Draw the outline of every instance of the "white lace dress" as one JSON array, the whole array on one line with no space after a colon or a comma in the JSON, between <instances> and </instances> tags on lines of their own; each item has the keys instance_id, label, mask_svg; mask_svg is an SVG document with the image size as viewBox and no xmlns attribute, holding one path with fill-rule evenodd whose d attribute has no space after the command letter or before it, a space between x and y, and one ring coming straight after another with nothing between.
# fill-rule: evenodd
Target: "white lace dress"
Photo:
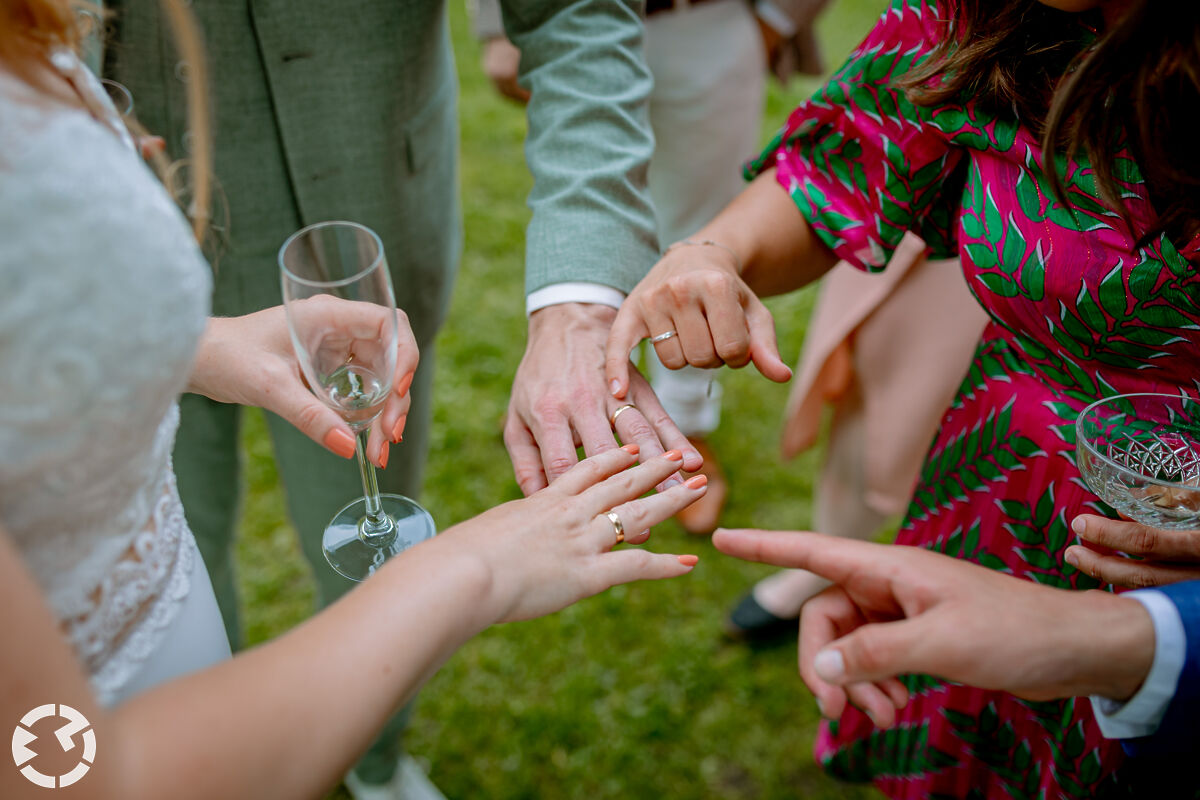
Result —
<instances>
[{"instance_id":1,"label":"white lace dress","mask_svg":"<svg viewBox=\"0 0 1200 800\"><path fill-rule=\"evenodd\" d=\"M17 545L91 677L99 699L108 705L156 682L229 656L210 586L176 492L170 457L178 415L176 400L185 384L208 310L210 274L179 211L139 157L95 80L70 54L57 53L54 62L92 112L41 101L16 77L0 70L0 390L0 523Z\"/></svg>"}]
</instances>

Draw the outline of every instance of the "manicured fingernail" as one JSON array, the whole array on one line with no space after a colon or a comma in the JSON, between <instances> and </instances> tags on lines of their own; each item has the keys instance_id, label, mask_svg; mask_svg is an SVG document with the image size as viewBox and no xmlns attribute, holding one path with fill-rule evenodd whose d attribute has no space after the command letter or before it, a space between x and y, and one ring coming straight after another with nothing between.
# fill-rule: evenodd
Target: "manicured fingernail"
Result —
<instances>
[{"instance_id":1,"label":"manicured fingernail","mask_svg":"<svg viewBox=\"0 0 1200 800\"><path fill-rule=\"evenodd\" d=\"M620 383L617 379L613 379L610 383L610 393L616 396L620 388Z\"/></svg>"},{"instance_id":2,"label":"manicured fingernail","mask_svg":"<svg viewBox=\"0 0 1200 800\"><path fill-rule=\"evenodd\" d=\"M814 660L814 668L820 678L827 681L837 681L844 675L845 669L843 656L838 650L826 650L819 651Z\"/></svg>"},{"instance_id":3,"label":"manicured fingernail","mask_svg":"<svg viewBox=\"0 0 1200 800\"><path fill-rule=\"evenodd\" d=\"M815 698L818 711L821 717L828 719L829 717L825 710L823 703L820 698Z\"/></svg>"},{"instance_id":4,"label":"manicured fingernail","mask_svg":"<svg viewBox=\"0 0 1200 800\"><path fill-rule=\"evenodd\" d=\"M379 459L380 468L385 469L388 461L390 446L386 441L381 444Z\"/></svg>"},{"instance_id":5,"label":"manicured fingernail","mask_svg":"<svg viewBox=\"0 0 1200 800\"><path fill-rule=\"evenodd\" d=\"M693 567L697 564L699 560L698 556L688 554L690 555L681 555L677 556L678 562L687 567Z\"/></svg>"},{"instance_id":6,"label":"manicured fingernail","mask_svg":"<svg viewBox=\"0 0 1200 800\"><path fill-rule=\"evenodd\" d=\"M640 450L639 445L635 443L624 445L621 449L633 455L637 455Z\"/></svg>"},{"instance_id":7,"label":"manicured fingernail","mask_svg":"<svg viewBox=\"0 0 1200 800\"><path fill-rule=\"evenodd\" d=\"M403 440L403 431L406 425L407 414L404 414L399 418L393 428L391 437L392 441L398 443Z\"/></svg>"},{"instance_id":8,"label":"manicured fingernail","mask_svg":"<svg viewBox=\"0 0 1200 800\"><path fill-rule=\"evenodd\" d=\"M1078 516L1072 520L1071 525L1072 530L1078 535L1082 536L1086 530L1086 522L1084 518L1080 516Z\"/></svg>"},{"instance_id":9,"label":"manicured fingernail","mask_svg":"<svg viewBox=\"0 0 1200 800\"><path fill-rule=\"evenodd\" d=\"M349 458L353 456L355 452L355 439L351 434L341 428L336 428L329 431L323 441L324 446L336 454L344 458Z\"/></svg>"},{"instance_id":10,"label":"manicured fingernail","mask_svg":"<svg viewBox=\"0 0 1200 800\"><path fill-rule=\"evenodd\" d=\"M878 723L875 716L873 712L868 709L865 713L872 723L878 727Z\"/></svg>"},{"instance_id":11,"label":"manicured fingernail","mask_svg":"<svg viewBox=\"0 0 1200 800\"><path fill-rule=\"evenodd\" d=\"M664 456L667 460L676 461L682 461L683 455L681 451L676 449L665 452Z\"/></svg>"},{"instance_id":12,"label":"manicured fingernail","mask_svg":"<svg viewBox=\"0 0 1200 800\"><path fill-rule=\"evenodd\" d=\"M684 482L684 485L693 490L699 489L703 487L707 484L708 480L707 476L700 474L691 477Z\"/></svg>"},{"instance_id":13,"label":"manicured fingernail","mask_svg":"<svg viewBox=\"0 0 1200 800\"><path fill-rule=\"evenodd\" d=\"M681 485L683 482L678 476L674 475L666 479L663 483L664 490L672 488L677 485Z\"/></svg>"},{"instance_id":14,"label":"manicured fingernail","mask_svg":"<svg viewBox=\"0 0 1200 800\"><path fill-rule=\"evenodd\" d=\"M1077 569L1079 568L1078 558L1076 554L1073 550L1069 549L1065 552L1064 558L1065 562L1071 566Z\"/></svg>"}]
</instances>

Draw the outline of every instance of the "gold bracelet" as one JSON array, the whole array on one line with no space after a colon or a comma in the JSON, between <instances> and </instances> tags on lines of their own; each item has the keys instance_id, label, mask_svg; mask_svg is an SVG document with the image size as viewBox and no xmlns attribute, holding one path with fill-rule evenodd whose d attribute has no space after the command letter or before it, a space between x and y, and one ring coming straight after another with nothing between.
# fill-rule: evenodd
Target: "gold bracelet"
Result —
<instances>
[{"instance_id":1,"label":"gold bracelet","mask_svg":"<svg viewBox=\"0 0 1200 800\"><path fill-rule=\"evenodd\" d=\"M668 246L663 254L664 256L669 253L678 248L686 246L709 246L716 247L725 251L731 255L734 259L737 272L740 274L742 267L742 263L737 253L727 246L710 239L699 240L687 239L683 239Z\"/></svg>"}]
</instances>

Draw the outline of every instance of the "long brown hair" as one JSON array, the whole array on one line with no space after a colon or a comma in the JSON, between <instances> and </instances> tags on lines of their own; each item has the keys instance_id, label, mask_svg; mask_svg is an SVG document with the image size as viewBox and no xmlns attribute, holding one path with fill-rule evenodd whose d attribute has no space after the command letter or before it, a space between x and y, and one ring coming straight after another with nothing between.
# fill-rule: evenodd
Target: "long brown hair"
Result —
<instances>
[{"instance_id":1,"label":"long brown hair","mask_svg":"<svg viewBox=\"0 0 1200 800\"><path fill-rule=\"evenodd\" d=\"M950 0L946 34L932 57L903 82L913 102L923 105L956 103L969 96L993 113L1016 113L1020 122L1041 135L1047 177L1058 200L1069 206L1060 171L1054 167L1056 155L1083 155L1093 168L1101 199L1133 229L1132 215L1121 197L1128 176L1117 167L1116 152L1127 145L1142 172L1158 218L1148 230L1132 230L1141 244L1164 231L1182 245L1200 234L1200 32L1200 2L1165 2L1161 0L1128 0L1119 18L1106 28L1097 12L1074 13L1059 11L1034 0Z\"/></svg>"},{"instance_id":2,"label":"long brown hair","mask_svg":"<svg viewBox=\"0 0 1200 800\"><path fill-rule=\"evenodd\" d=\"M39 89L39 65L45 62L50 51L62 45L78 50L82 41L102 19L102 13L98 7L83 0L0 0L0 59L20 77ZM211 202L212 141L206 104L208 93L204 49L198 26L188 9L178 0L160 0L179 50L191 68L187 92L189 127L193 136L192 159L193 186L189 214L197 240L202 242L207 232Z\"/></svg>"}]
</instances>

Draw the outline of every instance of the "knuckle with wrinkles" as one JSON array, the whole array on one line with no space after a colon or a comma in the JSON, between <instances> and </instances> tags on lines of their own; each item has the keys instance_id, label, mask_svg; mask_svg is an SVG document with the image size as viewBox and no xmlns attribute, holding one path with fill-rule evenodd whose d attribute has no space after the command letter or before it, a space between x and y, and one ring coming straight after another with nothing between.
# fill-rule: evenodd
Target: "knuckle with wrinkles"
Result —
<instances>
[{"instance_id":1,"label":"knuckle with wrinkles","mask_svg":"<svg viewBox=\"0 0 1200 800\"><path fill-rule=\"evenodd\" d=\"M1133 529L1129 542L1129 552L1138 554L1153 553L1156 549L1158 545L1158 538L1157 533L1154 529L1139 525Z\"/></svg>"},{"instance_id":2,"label":"knuckle with wrinkles","mask_svg":"<svg viewBox=\"0 0 1200 800\"><path fill-rule=\"evenodd\" d=\"M316 431L324 415L324 408L320 406L309 405L305 405L298 410L295 421L296 425L300 430L309 431L309 430Z\"/></svg>"},{"instance_id":3,"label":"knuckle with wrinkles","mask_svg":"<svg viewBox=\"0 0 1200 800\"><path fill-rule=\"evenodd\" d=\"M664 287L670 300L674 303L680 305L687 305L693 299L693 292L691 283L687 278L681 277L673 277L667 281Z\"/></svg>"},{"instance_id":4,"label":"knuckle with wrinkles","mask_svg":"<svg viewBox=\"0 0 1200 800\"><path fill-rule=\"evenodd\" d=\"M669 425L673 425L673 421L665 411L656 411L651 413L647 418L650 425L657 429L661 429Z\"/></svg>"},{"instance_id":5,"label":"knuckle with wrinkles","mask_svg":"<svg viewBox=\"0 0 1200 800\"><path fill-rule=\"evenodd\" d=\"M565 472L573 466L572 460L564 456L560 457L553 457L546 460L545 467L548 473L557 475Z\"/></svg>"},{"instance_id":6,"label":"knuckle with wrinkles","mask_svg":"<svg viewBox=\"0 0 1200 800\"><path fill-rule=\"evenodd\" d=\"M532 488L537 485L540 480L540 471L527 467L519 467L515 469L515 477L518 484L525 493L529 493Z\"/></svg>"},{"instance_id":7,"label":"knuckle with wrinkles","mask_svg":"<svg viewBox=\"0 0 1200 800\"><path fill-rule=\"evenodd\" d=\"M564 407L564 403L555 395L546 395L535 402L532 406L532 413L536 419L544 420L561 415L561 413Z\"/></svg>"},{"instance_id":8,"label":"knuckle with wrinkles","mask_svg":"<svg viewBox=\"0 0 1200 800\"><path fill-rule=\"evenodd\" d=\"M1132 575L1128 583L1135 588L1149 588L1158 585L1158 581L1156 580L1153 572L1145 569L1138 569Z\"/></svg>"},{"instance_id":9,"label":"knuckle with wrinkles","mask_svg":"<svg viewBox=\"0 0 1200 800\"><path fill-rule=\"evenodd\" d=\"M744 340L723 340L715 343L718 354L724 363L734 366L744 366L749 360L749 350Z\"/></svg>"},{"instance_id":10,"label":"knuckle with wrinkles","mask_svg":"<svg viewBox=\"0 0 1200 800\"><path fill-rule=\"evenodd\" d=\"M735 293L735 288L730 277L722 272L711 271L704 274L701 280L701 284L704 290L710 294L719 296Z\"/></svg>"},{"instance_id":11,"label":"knuckle with wrinkles","mask_svg":"<svg viewBox=\"0 0 1200 800\"><path fill-rule=\"evenodd\" d=\"M644 519L645 515L635 503L628 503L621 505L614 510L622 522L627 538L636 538L636 535L645 529Z\"/></svg>"},{"instance_id":12,"label":"knuckle with wrinkles","mask_svg":"<svg viewBox=\"0 0 1200 800\"><path fill-rule=\"evenodd\" d=\"M847 671L853 670L858 672L875 673L884 668L887 662L887 655L883 648L877 640L869 639L861 639L845 653Z\"/></svg>"}]
</instances>

